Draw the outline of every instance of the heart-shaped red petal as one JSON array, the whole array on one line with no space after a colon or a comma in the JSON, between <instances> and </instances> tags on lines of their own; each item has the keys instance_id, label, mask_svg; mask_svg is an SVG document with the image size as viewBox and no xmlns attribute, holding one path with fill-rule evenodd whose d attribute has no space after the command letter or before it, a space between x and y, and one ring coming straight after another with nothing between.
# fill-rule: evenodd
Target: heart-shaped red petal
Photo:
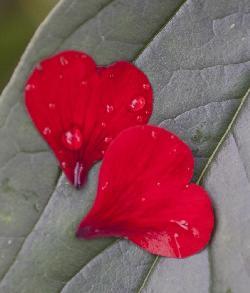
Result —
<instances>
[{"instance_id":1,"label":"heart-shaped red petal","mask_svg":"<svg viewBox=\"0 0 250 293\"><path fill-rule=\"evenodd\" d=\"M154 254L175 258L186 257L198 252L205 247L210 238L214 223L213 209L207 193L202 187L189 183L193 174L193 158L190 149L177 137L173 134L160 128L151 126L137 126L123 131L111 144L105 155L100 172L97 196L92 208L80 224L77 233L78 237L90 238L98 236L111 236L128 238L143 248Z\"/></svg>"},{"instance_id":2,"label":"heart-shaped red petal","mask_svg":"<svg viewBox=\"0 0 250 293\"><path fill-rule=\"evenodd\" d=\"M92 58L82 52L74 51L66 51L41 62L34 70L27 82L25 90L26 106L33 121L39 131L50 146L58 159L63 170L70 181L77 187L81 186L84 182L87 172L94 163L102 158L107 147L120 131L131 126L147 123L152 111L152 88L145 74L132 64L124 61L117 62L107 67L96 66Z\"/></svg>"}]
</instances>

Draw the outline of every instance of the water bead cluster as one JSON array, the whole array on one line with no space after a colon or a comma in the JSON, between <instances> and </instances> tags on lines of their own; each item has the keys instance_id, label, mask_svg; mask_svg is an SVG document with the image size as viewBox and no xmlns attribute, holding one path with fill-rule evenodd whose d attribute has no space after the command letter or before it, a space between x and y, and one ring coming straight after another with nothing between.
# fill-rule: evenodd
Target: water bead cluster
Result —
<instances>
[{"instance_id":1,"label":"water bead cluster","mask_svg":"<svg viewBox=\"0 0 250 293\"><path fill-rule=\"evenodd\" d=\"M210 199L204 189L190 182L193 175L193 157L189 148L174 134L154 126L146 126L152 112L152 88L146 75L131 63L122 61L106 66L97 66L91 57L84 53L76 51L65 51L42 61L33 71L27 82L25 89L25 100L27 109L35 125L55 154L63 171L71 183L78 188L84 184L89 169L99 160L104 159L100 170L97 196L92 208L81 222L77 230L77 237L82 238L105 237L122 237L131 241L153 254L178 258L188 256L198 252L208 243L213 229L214 219Z\"/></svg>"}]
</instances>

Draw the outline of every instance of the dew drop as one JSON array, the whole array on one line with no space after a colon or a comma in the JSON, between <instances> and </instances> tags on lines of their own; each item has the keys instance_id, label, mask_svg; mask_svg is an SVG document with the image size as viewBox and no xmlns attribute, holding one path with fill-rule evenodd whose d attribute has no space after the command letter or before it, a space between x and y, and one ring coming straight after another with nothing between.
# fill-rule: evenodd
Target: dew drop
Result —
<instances>
[{"instance_id":1,"label":"dew drop","mask_svg":"<svg viewBox=\"0 0 250 293\"><path fill-rule=\"evenodd\" d=\"M235 26L234 22L233 25L232 23L230 27L232 30Z\"/></svg>"},{"instance_id":2,"label":"dew drop","mask_svg":"<svg viewBox=\"0 0 250 293\"><path fill-rule=\"evenodd\" d=\"M82 135L80 130L79 129L75 127L65 132L62 137L62 140L65 147L71 150L77 150L81 148L83 141Z\"/></svg>"},{"instance_id":3,"label":"dew drop","mask_svg":"<svg viewBox=\"0 0 250 293\"><path fill-rule=\"evenodd\" d=\"M106 127L106 123L105 122L101 122L101 125L104 129Z\"/></svg>"},{"instance_id":4,"label":"dew drop","mask_svg":"<svg viewBox=\"0 0 250 293\"><path fill-rule=\"evenodd\" d=\"M132 100L130 104L130 108L135 112L137 112L144 108L146 103L146 101L144 97L140 96Z\"/></svg>"},{"instance_id":5,"label":"dew drop","mask_svg":"<svg viewBox=\"0 0 250 293\"><path fill-rule=\"evenodd\" d=\"M110 143L112 141L112 137L105 137L104 140L105 143Z\"/></svg>"},{"instance_id":6,"label":"dew drop","mask_svg":"<svg viewBox=\"0 0 250 293\"><path fill-rule=\"evenodd\" d=\"M189 167L188 166L187 171L190 171L192 169Z\"/></svg>"},{"instance_id":7,"label":"dew drop","mask_svg":"<svg viewBox=\"0 0 250 293\"><path fill-rule=\"evenodd\" d=\"M141 200L143 202L147 199L144 197L142 197Z\"/></svg>"},{"instance_id":8,"label":"dew drop","mask_svg":"<svg viewBox=\"0 0 250 293\"><path fill-rule=\"evenodd\" d=\"M49 103L48 107L49 105L49 109L54 110L55 108L55 104L53 103Z\"/></svg>"},{"instance_id":9,"label":"dew drop","mask_svg":"<svg viewBox=\"0 0 250 293\"><path fill-rule=\"evenodd\" d=\"M175 149L174 147L173 152L176 153L177 151L176 147Z\"/></svg>"},{"instance_id":10,"label":"dew drop","mask_svg":"<svg viewBox=\"0 0 250 293\"><path fill-rule=\"evenodd\" d=\"M145 112L146 115L149 115L150 112L147 110Z\"/></svg>"},{"instance_id":11,"label":"dew drop","mask_svg":"<svg viewBox=\"0 0 250 293\"><path fill-rule=\"evenodd\" d=\"M161 183L159 180L156 184L158 188L161 184Z\"/></svg>"},{"instance_id":12,"label":"dew drop","mask_svg":"<svg viewBox=\"0 0 250 293\"><path fill-rule=\"evenodd\" d=\"M62 56L61 58L60 56L60 62L62 66L64 66L68 64L69 63L67 59L66 58Z\"/></svg>"},{"instance_id":13,"label":"dew drop","mask_svg":"<svg viewBox=\"0 0 250 293\"><path fill-rule=\"evenodd\" d=\"M109 74L109 78L112 79L114 78L114 73L112 72L110 73Z\"/></svg>"},{"instance_id":14,"label":"dew drop","mask_svg":"<svg viewBox=\"0 0 250 293\"><path fill-rule=\"evenodd\" d=\"M43 130L43 134L46 135L52 134L51 133L51 129L49 127L45 127Z\"/></svg>"},{"instance_id":15,"label":"dew drop","mask_svg":"<svg viewBox=\"0 0 250 293\"><path fill-rule=\"evenodd\" d=\"M153 131L151 133L152 138L155 139L156 139L156 133L157 132Z\"/></svg>"},{"instance_id":16,"label":"dew drop","mask_svg":"<svg viewBox=\"0 0 250 293\"><path fill-rule=\"evenodd\" d=\"M66 163L64 160L61 164L62 168L65 169L67 164Z\"/></svg>"},{"instance_id":17,"label":"dew drop","mask_svg":"<svg viewBox=\"0 0 250 293\"><path fill-rule=\"evenodd\" d=\"M104 192L105 188L106 190L109 184L109 182L107 180L101 188L102 192L103 190Z\"/></svg>"},{"instance_id":18,"label":"dew drop","mask_svg":"<svg viewBox=\"0 0 250 293\"><path fill-rule=\"evenodd\" d=\"M27 84L25 88L26 91L31 91L29 90L35 89L35 85L31 84Z\"/></svg>"},{"instance_id":19,"label":"dew drop","mask_svg":"<svg viewBox=\"0 0 250 293\"><path fill-rule=\"evenodd\" d=\"M108 113L112 113L114 110L114 106L112 105L107 104L106 107L106 112Z\"/></svg>"},{"instance_id":20,"label":"dew drop","mask_svg":"<svg viewBox=\"0 0 250 293\"><path fill-rule=\"evenodd\" d=\"M86 86L88 82L86 80L82 80L81 83L82 86Z\"/></svg>"},{"instance_id":21,"label":"dew drop","mask_svg":"<svg viewBox=\"0 0 250 293\"><path fill-rule=\"evenodd\" d=\"M181 227L181 228L185 230L189 230L188 223L187 221L183 220L178 221L176 220L170 220L170 222L174 223Z\"/></svg>"},{"instance_id":22,"label":"dew drop","mask_svg":"<svg viewBox=\"0 0 250 293\"><path fill-rule=\"evenodd\" d=\"M174 135L171 135L170 138L173 139L175 138Z\"/></svg>"},{"instance_id":23,"label":"dew drop","mask_svg":"<svg viewBox=\"0 0 250 293\"><path fill-rule=\"evenodd\" d=\"M185 188L189 188L189 184L187 184L186 183Z\"/></svg>"},{"instance_id":24,"label":"dew drop","mask_svg":"<svg viewBox=\"0 0 250 293\"><path fill-rule=\"evenodd\" d=\"M150 88L150 84L148 83L143 83L142 85L143 89L149 90Z\"/></svg>"},{"instance_id":25,"label":"dew drop","mask_svg":"<svg viewBox=\"0 0 250 293\"><path fill-rule=\"evenodd\" d=\"M63 75L61 73L59 76L59 79L63 79Z\"/></svg>"},{"instance_id":26,"label":"dew drop","mask_svg":"<svg viewBox=\"0 0 250 293\"><path fill-rule=\"evenodd\" d=\"M194 237L199 238L200 236L200 235L199 231L195 228L194 227L190 230L192 230L192 235L193 233Z\"/></svg>"},{"instance_id":27,"label":"dew drop","mask_svg":"<svg viewBox=\"0 0 250 293\"><path fill-rule=\"evenodd\" d=\"M103 156L105 154L105 150L102 150L101 153Z\"/></svg>"},{"instance_id":28,"label":"dew drop","mask_svg":"<svg viewBox=\"0 0 250 293\"><path fill-rule=\"evenodd\" d=\"M143 117L140 115L139 114L136 118L136 119L138 122L142 122L143 121Z\"/></svg>"},{"instance_id":29,"label":"dew drop","mask_svg":"<svg viewBox=\"0 0 250 293\"><path fill-rule=\"evenodd\" d=\"M38 65L37 63L36 69L41 72L43 69L42 65L41 64L40 62Z\"/></svg>"}]
</instances>

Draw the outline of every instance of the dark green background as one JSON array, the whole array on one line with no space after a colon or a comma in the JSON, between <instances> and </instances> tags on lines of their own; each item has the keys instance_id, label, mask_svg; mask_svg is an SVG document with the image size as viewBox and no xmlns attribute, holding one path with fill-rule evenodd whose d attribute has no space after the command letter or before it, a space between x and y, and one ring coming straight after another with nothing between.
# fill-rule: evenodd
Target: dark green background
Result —
<instances>
[{"instance_id":1,"label":"dark green background","mask_svg":"<svg viewBox=\"0 0 250 293\"><path fill-rule=\"evenodd\" d=\"M58 0L0 0L0 93L6 84L15 68L20 57L37 27Z\"/></svg>"}]
</instances>

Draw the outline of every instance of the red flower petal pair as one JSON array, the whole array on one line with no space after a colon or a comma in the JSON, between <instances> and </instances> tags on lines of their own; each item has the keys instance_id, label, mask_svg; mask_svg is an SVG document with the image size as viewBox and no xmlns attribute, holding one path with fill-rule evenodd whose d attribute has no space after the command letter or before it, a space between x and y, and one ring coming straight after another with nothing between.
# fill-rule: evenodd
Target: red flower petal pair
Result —
<instances>
[{"instance_id":1,"label":"red flower petal pair","mask_svg":"<svg viewBox=\"0 0 250 293\"><path fill-rule=\"evenodd\" d=\"M177 258L189 256L196 253L205 247L210 238L214 223L214 218L211 203L207 193L203 188L190 182L193 174L193 158L190 149L175 135L158 127L146 126L138 126L123 131L112 143L106 153L101 167L97 194L93 207L80 223L77 233L77 237L91 238L99 236L111 236L127 238L151 253L164 256Z\"/></svg>"},{"instance_id":2,"label":"red flower petal pair","mask_svg":"<svg viewBox=\"0 0 250 293\"><path fill-rule=\"evenodd\" d=\"M130 63L122 61L113 64L107 67L96 66L92 58L83 53L75 51L65 51L40 63L35 69L27 82L25 90L26 105L32 119L37 128L54 152L60 163L61 167L71 183L78 187L84 183L87 172L95 162L101 159L107 147L120 131L131 126L147 123L152 111L152 88L145 74Z\"/></svg>"}]
</instances>

